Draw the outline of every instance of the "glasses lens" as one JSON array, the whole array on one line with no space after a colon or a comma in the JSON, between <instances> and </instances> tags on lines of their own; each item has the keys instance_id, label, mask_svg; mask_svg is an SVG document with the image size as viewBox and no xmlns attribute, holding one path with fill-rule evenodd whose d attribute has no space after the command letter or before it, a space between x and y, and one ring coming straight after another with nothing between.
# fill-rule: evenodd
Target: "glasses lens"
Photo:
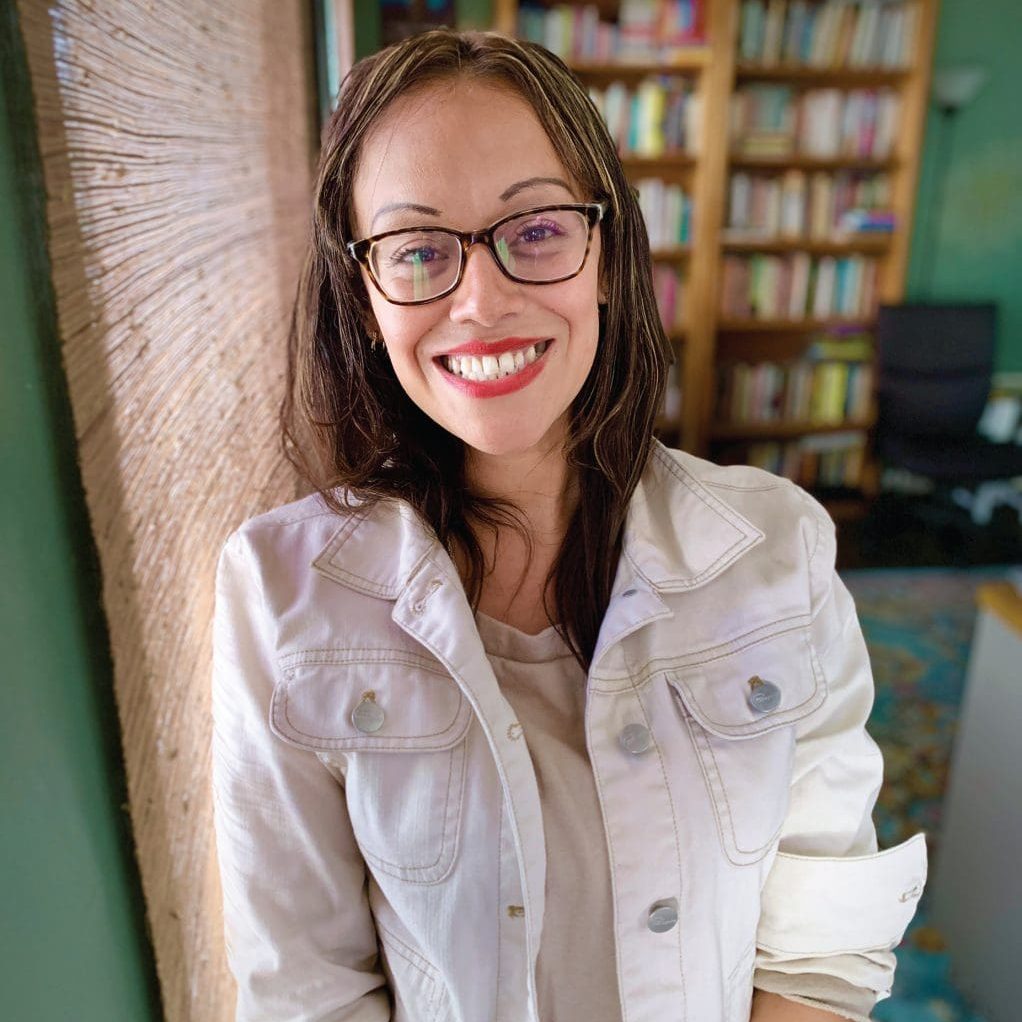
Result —
<instances>
[{"instance_id":1,"label":"glasses lens","mask_svg":"<svg viewBox=\"0 0 1022 1022\"><path fill-rule=\"evenodd\" d=\"M457 277L460 257L460 246L457 238L439 231L420 230L400 233L380 240L372 246L371 261L374 274L388 296L396 301L424 301L436 296L448 288Z\"/></svg>"},{"instance_id":2,"label":"glasses lens","mask_svg":"<svg viewBox=\"0 0 1022 1022\"><path fill-rule=\"evenodd\" d=\"M499 258L510 273L519 280L531 282L553 281L574 274L581 266L585 258L588 239L588 222L584 214L575 210L540 210L518 216L502 225L495 234L494 242Z\"/></svg>"}]
</instances>

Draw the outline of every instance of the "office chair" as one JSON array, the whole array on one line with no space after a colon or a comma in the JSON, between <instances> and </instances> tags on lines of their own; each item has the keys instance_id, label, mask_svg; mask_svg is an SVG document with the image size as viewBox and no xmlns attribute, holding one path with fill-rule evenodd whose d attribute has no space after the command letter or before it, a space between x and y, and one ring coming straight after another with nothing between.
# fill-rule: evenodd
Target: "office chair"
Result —
<instances>
[{"instance_id":1,"label":"office chair","mask_svg":"<svg viewBox=\"0 0 1022 1022\"><path fill-rule=\"evenodd\" d=\"M904 470L933 482L934 499L927 513L933 523L948 524L947 502L969 509L974 524L987 524L995 503L1006 502L1015 506L1022 524L1022 492L1010 481L1022 475L1022 444L991 442L976 431L990 394L997 319L996 304L986 303L911 303L879 306L876 336L877 398L876 452L883 466Z\"/></svg>"}]
</instances>

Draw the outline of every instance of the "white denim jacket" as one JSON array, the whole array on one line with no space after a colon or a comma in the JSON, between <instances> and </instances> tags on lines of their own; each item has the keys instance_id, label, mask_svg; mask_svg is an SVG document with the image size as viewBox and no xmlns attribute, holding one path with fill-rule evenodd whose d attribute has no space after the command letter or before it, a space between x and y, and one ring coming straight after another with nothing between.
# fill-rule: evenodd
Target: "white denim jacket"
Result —
<instances>
[{"instance_id":1,"label":"white denim jacket","mask_svg":"<svg viewBox=\"0 0 1022 1022\"><path fill-rule=\"evenodd\" d=\"M214 808L229 964L238 983L238 1022L539 1022L534 969L544 926L545 848L540 799L527 743L487 659L462 585L450 558L407 505L388 502L339 520L315 494L245 522L228 538L219 561L214 628L213 709ZM882 780L882 755L864 727L875 695L869 661L851 596L835 572L835 528L822 506L789 481L752 467L726 467L657 445L631 502L616 579L588 676L585 735L607 836L622 1022L748 1022L754 981L790 974L831 978L880 998L889 996L898 945L914 912L927 872L924 833L879 853L871 814Z\"/></svg>"}]
</instances>

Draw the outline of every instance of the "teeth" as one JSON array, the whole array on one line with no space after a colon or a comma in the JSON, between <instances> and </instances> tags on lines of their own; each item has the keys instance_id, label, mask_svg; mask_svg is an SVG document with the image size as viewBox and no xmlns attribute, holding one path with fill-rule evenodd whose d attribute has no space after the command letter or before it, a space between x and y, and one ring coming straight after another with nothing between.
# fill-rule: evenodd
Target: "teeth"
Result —
<instances>
[{"instance_id":1,"label":"teeth","mask_svg":"<svg viewBox=\"0 0 1022 1022\"><path fill-rule=\"evenodd\" d=\"M514 352L506 352L498 356L485 355L481 357L448 355L443 358L443 364L451 373L473 381L480 382L499 379L514 374L533 362L549 347L550 341L546 340Z\"/></svg>"}]
</instances>

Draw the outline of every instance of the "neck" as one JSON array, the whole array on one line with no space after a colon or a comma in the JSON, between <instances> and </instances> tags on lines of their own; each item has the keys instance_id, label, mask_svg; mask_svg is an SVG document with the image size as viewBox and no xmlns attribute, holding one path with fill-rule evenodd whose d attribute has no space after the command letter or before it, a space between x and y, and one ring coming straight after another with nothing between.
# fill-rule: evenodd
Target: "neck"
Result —
<instances>
[{"instance_id":1,"label":"neck","mask_svg":"<svg viewBox=\"0 0 1022 1022\"><path fill-rule=\"evenodd\" d=\"M546 443L542 446L520 454L494 456L470 448L466 455L466 477L469 485L476 493L509 501L523 512L528 530L534 541L541 545L559 547L577 504L577 474L568 464L562 451L562 444L559 437L555 443Z\"/></svg>"}]
</instances>

